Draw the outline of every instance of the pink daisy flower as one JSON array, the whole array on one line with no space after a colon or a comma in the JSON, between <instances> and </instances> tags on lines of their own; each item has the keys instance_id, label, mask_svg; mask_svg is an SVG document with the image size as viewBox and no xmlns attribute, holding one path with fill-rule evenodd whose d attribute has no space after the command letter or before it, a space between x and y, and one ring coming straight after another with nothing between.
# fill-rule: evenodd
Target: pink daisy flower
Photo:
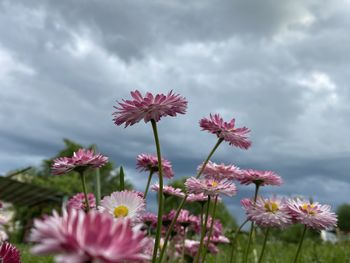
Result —
<instances>
[{"instance_id":1,"label":"pink daisy flower","mask_svg":"<svg viewBox=\"0 0 350 263\"><path fill-rule=\"evenodd\" d=\"M145 123L149 122L151 120L155 120L157 123L162 117L169 116L175 116L178 114L185 114L187 106L187 102L185 98L177 94L173 94L171 90L167 95L161 94L154 95L148 92L146 94L143 98L142 94L138 90L131 92L132 100L123 100L123 102L118 102L119 105L114 107L117 111L113 113L114 117L113 121L117 125L125 124L125 127L130 126L142 120L143 119Z\"/></svg>"},{"instance_id":2,"label":"pink daisy flower","mask_svg":"<svg viewBox=\"0 0 350 263\"><path fill-rule=\"evenodd\" d=\"M204 193L201 193L197 194L188 194L188 196L186 200L186 201L190 203L195 202L207 202L208 200L208 195L202 194Z\"/></svg>"},{"instance_id":3,"label":"pink daisy flower","mask_svg":"<svg viewBox=\"0 0 350 263\"><path fill-rule=\"evenodd\" d=\"M90 167L93 168L99 168L103 166L108 162L108 158L100 154L95 154L93 150L80 149L76 152L74 152L72 157L63 157L55 159L51 168L54 175L59 175L67 173L75 169L77 170L86 169Z\"/></svg>"},{"instance_id":4,"label":"pink daisy flower","mask_svg":"<svg viewBox=\"0 0 350 263\"><path fill-rule=\"evenodd\" d=\"M172 186L165 185L163 188L163 194L169 196L175 196L181 198L183 198L185 195L182 191L181 189L172 187ZM151 186L152 191L157 192L159 191L159 184L155 184Z\"/></svg>"},{"instance_id":5,"label":"pink daisy flower","mask_svg":"<svg viewBox=\"0 0 350 263\"><path fill-rule=\"evenodd\" d=\"M251 131L246 127L238 128L235 127L235 119L233 119L229 122L225 122L222 117L218 114L213 114L215 115L210 114L210 118L204 118L200 120L200 127L204 130L217 135L217 137L229 142L229 144L244 149L248 149L251 145L251 140L249 142L247 134Z\"/></svg>"},{"instance_id":6,"label":"pink daisy flower","mask_svg":"<svg viewBox=\"0 0 350 263\"><path fill-rule=\"evenodd\" d=\"M0 262L5 263L19 263L21 262L20 257L20 253L18 249L10 243L4 242L0 245Z\"/></svg>"},{"instance_id":7,"label":"pink daisy flower","mask_svg":"<svg viewBox=\"0 0 350 263\"><path fill-rule=\"evenodd\" d=\"M157 223L157 215L153 213L147 212L145 212L142 216L142 222L148 226L150 226L155 227Z\"/></svg>"},{"instance_id":8,"label":"pink daisy flower","mask_svg":"<svg viewBox=\"0 0 350 263\"><path fill-rule=\"evenodd\" d=\"M74 209L76 209L86 211L86 205L85 200L84 193L78 193L75 195L67 201L67 210ZM90 193L87 194L89 205L90 207L88 208L92 209L96 207L96 202L94 194Z\"/></svg>"},{"instance_id":9,"label":"pink daisy flower","mask_svg":"<svg viewBox=\"0 0 350 263\"><path fill-rule=\"evenodd\" d=\"M45 255L52 254L56 255L55 260L60 263L73 262L77 263L92 262L96 262L117 263L127 261L139 261L149 259L148 255L144 254L144 250L147 244L147 240L144 235L144 233L137 228L133 228L130 220L115 220L107 214L98 212L93 210L86 214L81 210L73 209L67 213L65 210L62 217L54 211L53 216L48 216L43 219L36 219L34 222L34 227L32 231L30 239L37 244L32 248L32 253L39 255Z\"/></svg>"},{"instance_id":10,"label":"pink daisy flower","mask_svg":"<svg viewBox=\"0 0 350 263\"><path fill-rule=\"evenodd\" d=\"M225 180L203 179L198 179L194 177L191 177L186 180L185 184L186 188L189 193L198 194L202 193L205 195L216 196L220 194L224 194L228 196L234 196L237 192L235 184L229 181Z\"/></svg>"},{"instance_id":11,"label":"pink daisy flower","mask_svg":"<svg viewBox=\"0 0 350 263\"><path fill-rule=\"evenodd\" d=\"M137 156L137 168L141 171L158 172L158 160L157 156L148 154L141 154ZM173 178L174 174L172 167L171 162L167 160L162 158L162 164L163 174L166 178L170 179Z\"/></svg>"},{"instance_id":12,"label":"pink daisy flower","mask_svg":"<svg viewBox=\"0 0 350 263\"><path fill-rule=\"evenodd\" d=\"M145 210L145 200L136 193L132 191L123 191L119 192L114 192L109 196L105 196L101 201L99 208L99 212L106 212L110 214L115 218L128 218L135 222L140 222L143 214Z\"/></svg>"},{"instance_id":13,"label":"pink daisy flower","mask_svg":"<svg viewBox=\"0 0 350 263\"><path fill-rule=\"evenodd\" d=\"M292 223L292 219L289 213L288 207L283 199L273 198L266 199L259 197L255 203L250 199L242 199L241 203L246 212L247 218L251 221L255 222L258 226L263 227L271 227L284 228Z\"/></svg>"},{"instance_id":14,"label":"pink daisy flower","mask_svg":"<svg viewBox=\"0 0 350 263\"><path fill-rule=\"evenodd\" d=\"M216 180L227 179L234 179L239 176L241 175L242 171L237 167L233 165L226 165L222 163L221 164L217 164L213 162L209 161L205 167L203 171L203 175L207 178L216 179ZM202 164L198 167L198 171L202 169L203 164Z\"/></svg>"},{"instance_id":15,"label":"pink daisy flower","mask_svg":"<svg viewBox=\"0 0 350 263\"><path fill-rule=\"evenodd\" d=\"M249 169L247 170L243 170L243 171L240 176L236 177L236 178L241 184L248 185L253 183L258 185L260 186L271 185L280 186L283 182L280 176L275 173L272 171L262 171Z\"/></svg>"},{"instance_id":16,"label":"pink daisy flower","mask_svg":"<svg viewBox=\"0 0 350 263\"><path fill-rule=\"evenodd\" d=\"M191 215L189 211L185 209L181 209L178 217L176 222L182 225L182 226L186 226L186 227L195 222L197 222L198 218L196 216L192 215ZM171 210L168 215L168 218L171 220L173 220L175 216L177 211L175 210Z\"/></svg>"},{"instance_id":17,"label":"pink daisy flower","mask_svg":"<svg viewBox=\"0 0 350 263\"><path fill-rule=\"evenodd\" d=\"M287 205L289 212L293 219L296 223L300 223L310 228L317 230L322 230L329 229L336 226L337 222L337 215L331 211L331 207L328 205L322 205L316 202L312 203L298 199L295 200L291 199L287 201Z\"/></svg>"}]
</instances>

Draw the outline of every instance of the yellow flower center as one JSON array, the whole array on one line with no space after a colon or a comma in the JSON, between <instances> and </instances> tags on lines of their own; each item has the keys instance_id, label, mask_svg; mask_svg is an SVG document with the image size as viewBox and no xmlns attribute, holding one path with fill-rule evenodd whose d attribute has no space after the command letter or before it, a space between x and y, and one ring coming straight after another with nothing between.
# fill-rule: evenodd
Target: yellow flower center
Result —
<instances>
[{"instance_id":1,"label":"yellow flower center","mask_svg":"<svg viewBox=\"0 0 350 263\"><path fill-rule=\"evenodd\" d=\"M279 210L278 204L275 202L267 202L267 204L266 202L264 206L266 210L266 211L274 213Z\"/></svg>"},{"instance_id":2,"label":"yellow flower center","mask_svg":"<svg viewBox=\"0 0 350 263\"><path fill-rule=\"evenodd\" d=\"M302 205L301 208L303 211L311 215L315 215L317 211L313 208L315 208L315 205L307 203L306 203Z\"/></svg>"},{"instance_id":3,"label":"yellow flower center","mask_svg":"<svg viewBox=\"0 0 350 263\"><path fill-rule=\"evenodd\" d=\"M122 205L115 207L114 212L114 216L117 218L122 217L126 217L128 215L128 211L129 212L127 207L123 205Z\"/></svg>"},{"instance_id":4,"label":"yellow flower center","mask_svg":"<svg viewBox=\"0 0 350 263\"><path fill-rule=\"evenodd\" d=\"M217 187L218 183L216 181L212 181L211 183L212 187Z\"/></svg>"}]
</instances>

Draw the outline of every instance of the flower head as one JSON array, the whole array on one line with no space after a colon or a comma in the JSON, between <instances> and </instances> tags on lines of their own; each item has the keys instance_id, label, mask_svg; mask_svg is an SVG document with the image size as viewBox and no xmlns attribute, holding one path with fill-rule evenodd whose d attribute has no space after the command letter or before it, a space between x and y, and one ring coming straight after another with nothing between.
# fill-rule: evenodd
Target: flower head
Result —
<instances>
[{"instance_id":1,"label":"flower head","mask_svg":"<svg viewBox=\"0 0 350 263\"><path fill-rule=\"evenodd\" d=\"M235 184L229 181L225 180L203 179L198 179L194 177L191 177L186 180L185 184L186 188L189 193L198 194L202 193L205 195L216 196L220 194L224 194L228 196L233 196L236 194L237 190Z\"/></svg>"},{"instance_id":2,"label":"flower head","mask_svg":"<svg viewBox=\"0 0 350 263\"><path fill-rule=\"evenodd\" d=\"M159 172L158 169L158 160L157 156L148 154L141 154L137 156L137 167L140 171ZM171 179L174 175L170 161L167 160L162 158L162 163L163 175L167 178Z\"/></svg>"},{"instance_id":3,"label":"flower head","mask_svg":"<svg viewBox=\"0 0 350 263\"><path fill-rule=\"evenodd\" d=\"M171 90L167 95L161 94L154 95L151 93L147 92L143 98L142 94L138 90L131 92L132 100L123 100L123 102L118 102L119 105L114 107L117 111L113 113L114 117L113 121L117 125L125 124L125 127L130 126L142 120L142 119L146 122L153 120L158 122L162 117L169 116L175 116L178 114L185 114L187 106L187 102L185 98L177 94L173 94Z\"/></svg>"},{"instance_id":4,"label":"flower head","mask_svg":"<svg viewBox=\"0 0 350 263\"><path fill-rule=\"evenodd\" d=\"M251 140L250 142L247 135L250 131L247 127L237 128L235 126L235 119L233 119L229 122L225 122L222 117L218 114L211 115L210 113L210 118L204 118L200 120L200 127L204 130L217 135L217 137L229 142L229 144L244 149L248 149L251 145Z\"/></svg>"},{"instance_id":5,"label":"flower head","mask_svg":"<svg viewBox=\"0 0 350 263\"><path fill-rule=\"evenodd\" d=\"M331 207L328 205L322 205L316 202L312 203L299 199L291 199L287 201L287 206L290 214L295 222L303 224L313 229L318 230L323 230L331 228L336 226L337 222L337 217L335 213L331 212Z\"/></svg>"},{"instance_id":6,"label":"flower head","mask_svg":"<svg viewBox=\"0 0 350 263\"><path fill-rule=\"evenodd\" d=\"M190 203L193 202L207 202L208 200L208 195L202 194L204 193L201 193L197 194L188 194L188 196L186 200L186 201Z\"/></svg>"},{"instance_id":7,"label":"flower head","mask_svg":"<svg viewBox=\"0 0 350 263\"><path fill-rule=\"evenodd\" d=\"M280 176L275 173L272 171L262 171L249 169L243 171L240 176L236 177L236 178L241 184L248 185L253 183L259 185L259 186L272 185L280 186L283 182Z\"/></svg>"},{"instance_id":8,"label":"flower head","mask_svg":"<svg viewBox=\"0 0 350 263\"><path fill-rule=\"evenodd\" d=\"M86 206L85 200L84 193L78 193L68 200L67 205L66 205L68 210L73 209L83 210L85 211L87 207ZM87 194L89 204L89 208L92 209L96 207L96 200L94 194L90 193Z\"/></svg>"},{"instance_id":9,"label":"flower head","mask_svg":"<svg viewBox=\"0 0 350 263\"><path fill-rule=\"evenodd\" d=\"M171 196L175 196L181 198L183 198L185 195L180 188L175 188L171 186L167 185L166 185L164 186L163 187L163 194L166 195ZM152 191L158 192L159 190L159 184L155 184L151 186Z\"/></svg>"},{"instance_id":10,"label":"flower head","mask_svg":"<svg viewBox=\"0 0 350 263\"><path fill-rule=\"evenodd\" d=\"M99 211L103 212L107 212L115 218L130 218L134 222L139 222L145 210L145 200L136 193L132 191L122 191L120 192L113 192L110 196L106 196L102 199L99 207Z\"/></svg>"},{"instance_id":11,"label":"flower head","mask_svg":"<svg viewBox=\"0 0 350 263\"><path fill-rule=\"evenodd\" d=\"M3 242L0 246L0 262L5 263L19 263L21 262L20 257L20 253L18 249L14 246L11 244L7 242Z\"/></svg>"},{"instance_id":12,"label":"flower head","mask_svg":"<svg viewBox=\"0 0 350 263\"><path fill-rule=\"evenodd\" d=\"M32 253L40 255L54 254L56 262L64 263L69 262L81 263L88 262L98 262L117 263L127 261L140 261L150 258L144 252L147 242L143 232L139 230L139 227L133 228L130 219L115 220L106 213L99 213L93 210L85 214L82 210L73 209L69 211L64 211L62 218L55 211L52 216L48 216L43 219L36 219L34 222L34 228L31 233L30 240L37 243L32 249Z\"/></svg>"},{"instance_id":13,"label":"flower head","mask_svg":"<svg viewBox=\"0 0 350 263\"><path fill-rule=\"evenodd\" d=\"M157 215L153 213L147 212L145 212L142 216L142 222L148 226L150 226L155 227L157 223Z\"/></svg>"},{"instance_id":14,"label":"flower head","mask_svg":"<svg viewBox=\"0 0 350 263\"><path fill-rule=\"evenodd\" d=\"M226 165L222 163L221 164L217 164L213 162L209 161L205 167L203 171L203 175L207 178L215 179L219 180L224 179L234 179L239 176L241 175L242 171L237 167L233 165ZM201 164L198 168L198 170L202 170L203 164Z\"/></svg>"},{"instance_id":15,"label":"flower head","mask_svg":"<svg viewBox=\"0 0 350 263\"><path fill-rule=\"evenodd\" d=\"M108 162L108 158L100 154L95 154L93 150L80 149L76 152L74 152L72 157L63 157L55 159L51 168L54 175L59 175L67 173L75 169L79 170L89 168L89 167L94 168L100 168Z\"/></svg>"},{"instance_id":16,"label":"flower head","mask_svg":"<svg viewBox=\"0 0 350 263\"><path fill-rule=\"evenodd\" d=\"M260 196L255 203L250 199L243 199L241 202L246 212L248 219L254 222L261 227L273 227L284 228L292 223L292 219L284 199L274 198L265 199Z\"/></svg>"}]
</instances>

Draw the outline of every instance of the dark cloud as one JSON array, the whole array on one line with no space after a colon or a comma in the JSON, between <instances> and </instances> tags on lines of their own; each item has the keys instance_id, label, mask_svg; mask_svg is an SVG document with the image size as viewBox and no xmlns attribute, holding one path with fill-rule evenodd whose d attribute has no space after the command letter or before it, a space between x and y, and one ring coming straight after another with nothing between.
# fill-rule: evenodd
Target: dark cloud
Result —
<instances>
[{"instance_id":1,"label":"dark cloud","mask_svg":"<svg viewBox=\"0 0 350 263\"><path fill-rule=\"evenodd\" d=\"M118 165L125 164L128 175L141 190L146 180L135 171L135 156L142 152L155 153L150 125L141 123L126 129L114 126L111 115L116 101L129 96L129 90L166 92L172 89L189 99L188 114L174 118L167 118L158 123L164 156L172 161L178 177L193 175L217 139L213 135L200 131L197 120L211 113L219 112L227 119L235 117L238 125L250 127L253 147L246 152L224 144L213 158L216 162L232 162L241 167L275 170L285 179L284 187L263 189L265 194L295 195L299 194L336 205L347 201L346 189L350 183L347 174L350 149L348 142L350 105L348 43L349 5L338 1L194 1L189 3L184 1L13 1L1 0L0 5L0 144L0 173L27 165L38 165L42 159L52 156L63 146L61 138L69 138L86 145L94 143ZM228 203L233 212L239 211L239 198L253 194L251 188L240 187L240 197Z\"/></svg>"}]
</instances>

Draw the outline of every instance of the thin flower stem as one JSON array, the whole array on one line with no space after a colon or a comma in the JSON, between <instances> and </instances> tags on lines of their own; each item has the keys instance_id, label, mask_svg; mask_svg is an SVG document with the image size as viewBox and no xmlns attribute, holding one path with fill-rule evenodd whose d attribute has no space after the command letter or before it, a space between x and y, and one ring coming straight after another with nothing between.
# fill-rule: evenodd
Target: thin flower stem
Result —
<instances>
[{"instance_id":1,"label":"thin flower stem","mask_svg":"<svg viewBox=\"0 0 350 263\"><path fill-rule=\"evenodd\" d=\"M307 228L307 226L305 225L303 230L302 235L300 239L298 247L293 263L296 263L298 260L299 255L301 250L305 235Z\"/></svg>"},{"instance_id":2,"label":"thin flower stem","mask_svg":"<svg viewBox=\"0 0 350 263\"><path fill-rule=\"evenodd\" d=\"M86 184L85 180L84 171L80 171L79 173L82 185L85 201L86 206L85 209L86 212L89 212L90 208L90 207L87 195Z\"/></svg>"},{"instance_id":3,"label":"thin flower stem","mask_svg":"<svg viewBox=\"0 0 350 263\"><path fill-rule=\"evenodd\" d=\"M184 263L185 261L185 242L187 233L186 231L186 227L184 227L184 234L182 242L182 257L181 255L182 261Z\"/></svg>"},{"instance_id":4,"label":"thin flower stem","mask_svg":"<svg viewBox=\"0 0 350 263\"><path fill-rule=\"evenodd\" d=\"M101 200L101 183L100 174L100 170L98 167L95 171L95 188L96 202L96 206L97 208Z\"/></svg>"},{"instance_id":5,"label":"thin flower stem","mask_svg":"<svg viewBox=\"0 0 350 263\"><path fill-rule=\"evenodd\" d=\"M159 262L161 263L164 256L165 251L170 237L173 229L181 210L183 207L187 199L188 195L186 194L182 201L177 209L175 216L172 221L169 227L164 240L163 246L160 253ZM223 141L222 137L221 139L220 137L217 142L213 148L204 162L201 169L198 172L196 176L198 179L204 170L207 164L213 155L216 150Z\"/></svg>"},{"instance_id":6,"label":"thin flower stem","mask_svg":"<svg viewBox=\"0 0 350 263\"><path fill-rule=\"evenodd\" d=\"M121 165L119 174L120 180L120 191L124 191L125 189L125 176L123 167Z\"/></svg>"},{"instance_id":7,"label":"thin flower stem","mask_svg":"<svg viewBox=\"0 0 350 263\"><path fill-rule=\"evenodd\" d=\"M243 263L247 263L252 239L254 228L254 222L252 222L251 225L249 236L247 247L244 255L243 262ZM255 205L257 198L260 184L256 184L254 198L254 203Z\"/></svg>"},{"instance_id":8,"label":"thin flower stem","mask_svg":"<svg viewBox=\"0 0 350 263\"><path fill-rule=\"evenodd\" d=\"M206 245L204 249L204 253L203 255L202 262L204 263L206 258L207 253L210 242L211 237L213 229L215 217L217 205L218 198L218 194L215 198L213 206L212 217L212 219L209 231Z\"/></svg>"},{"instance_id":9,"label":"thin flower stem","mask_svg":"<svg viewBox=\"0 0 350 263\"><path fill-rule=\"evenodd\" d=\"M259 263L263 262L262 261L266 246L268 236L270 229L271 228L267 228L264 239L263 244L263 245L260 256L258 262Z\"/></svg>"},{"instance_id":10,"label":"thin flower stem","mask_svg":"<svg viewBox=\"0 0 350 263\"><path fill-rule=\"evenodd\" d=\"M203 245L204 238L206 235L206 230L209 216L210 200L210 196L208 196L207 208L206 210L205 217L205 221L203 226L201 230L201 237L199 247L194 260L194 263L198 263L199 261L200 256Z\"/></svg>"},{"instance_id":11,"label":"thin flower stem","mask_svg":"<svg viewBox=\"0 0 350 263\"><path fill-rule=\"evenodd\" d=\"M162 226L163 204L163 180L162 163L160 145L157 128L156 122L155 120L151 120L152 127L156 146L158 162L159 183L158 204L158 212L157 227L155 241L152 260L152 263L156 263L157 257L158 248L160 243L161 231Z\"/></svg>"},{"instance_id":12,"label":"thin flower stem","mask_svg":"<svg viewBox=\"0 0 350 263\"><path fill-rule=\"evenodd\" d=\"M237 240L238 236L238 235L240 231L243 227L249 220L248 219L246 220L236 229L233 240L232 241L232 245L230 257L230 263L234 262L233 261L234 253L236 246L235 247L236 243Z\"/></svg>"},{"instance_id":13,"label":"thin flower stem","mask_svg":"<svg viewBox=\"0 0 350 263\"><path fill-rule=\"evenodd\" d=\"M144 194L144 199L146 199L148 192L152 177L153 173L153 170L151 170L149 174L149 175L146 187Z\"/></svg>"}]
</instances>

